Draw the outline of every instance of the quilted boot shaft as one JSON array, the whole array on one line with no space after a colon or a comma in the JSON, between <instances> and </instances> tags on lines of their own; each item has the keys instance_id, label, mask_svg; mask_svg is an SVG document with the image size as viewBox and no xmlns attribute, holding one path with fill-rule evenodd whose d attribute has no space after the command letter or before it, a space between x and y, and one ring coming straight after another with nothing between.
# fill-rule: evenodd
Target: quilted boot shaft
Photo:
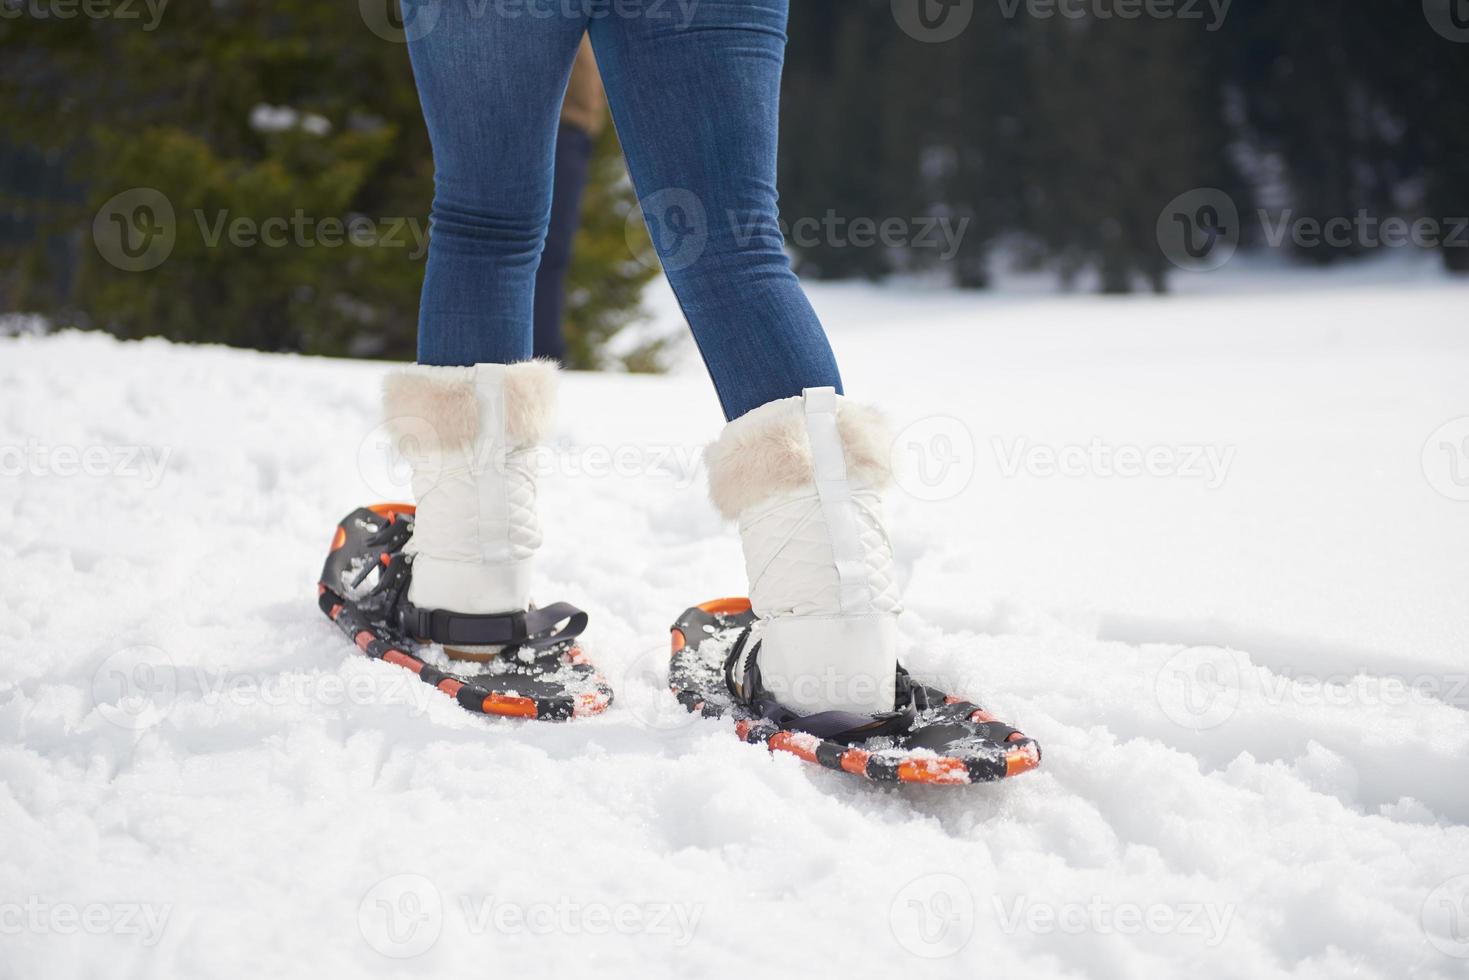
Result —
<instances>
[{"instance_id":1,"label":"quilted boot shaft","mask_svg":"<svg viewBox=\"0 0 1469 980\"><path fill-rule=\"evenodd\" d=\"M385 385L384 409L395 443L411 465L417 509L414 534L407 550L415 554L408 601L420 608L479 614L519 611L528 607L532 560L542 541L536 506L536 450L549 425L553 408L556 367L548 362L528 362L514 365L482 364L469 367L413 366L392 374Z\"/></svg>"},{"instance_id":2,"label":"quilted boot shaft","mask_svg":"<svg viewBox=\"0 0 1469 980\"><path fill-rule=\"evenodd\" d=\"M711 495L723 514L739 522L752 606L757 615L758 663L764 685L785 707L804 713L833 710L875 713L893 710L897 652L896 617L901 608L890 545L883 520L881 495L891 478L888 430L876 413L821 388L763 406L731 423L708 453Z\"/></svg>"}]
</instances>

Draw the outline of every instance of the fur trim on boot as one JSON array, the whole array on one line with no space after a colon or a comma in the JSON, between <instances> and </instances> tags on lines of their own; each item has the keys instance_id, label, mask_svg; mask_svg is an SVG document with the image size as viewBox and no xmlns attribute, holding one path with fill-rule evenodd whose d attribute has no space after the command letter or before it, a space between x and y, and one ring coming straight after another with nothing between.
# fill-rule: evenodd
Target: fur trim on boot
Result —
<instances>
[{"instance_id":1,"label":"fur trim on boot","mask_svg":"<svg viewBox=\"0 0 1469 980\"><path fill-rule=\"evenodd\" d=\"M390 374L384 382L383 413L396 437L412 431L406 423L416 419L423 419L436 430L445 448L463 449L474 444L481 434L481 406L476 367L414 365ZM509 446L537 445L547 437L554 417L558 367L553 360L532 360L503 367L504 431Z\"/></svg>"},{"instance_id":2,"label":"fur trim on boot","mask_svg":"<svg viewBox=\"0 0 1469 980\"><path fill-rule=\"evenodd\" d=\"M735 519L745 511L769 499L814 486L812 454L801 395L767 403L730 422L716 441L705 450L711 500L726 518ZM887 422L876 409L839 398L836 422L846 460L847 476L854 487L882 491L892 480L890 453L892 435Z\"/></svg>"}]
</instances>

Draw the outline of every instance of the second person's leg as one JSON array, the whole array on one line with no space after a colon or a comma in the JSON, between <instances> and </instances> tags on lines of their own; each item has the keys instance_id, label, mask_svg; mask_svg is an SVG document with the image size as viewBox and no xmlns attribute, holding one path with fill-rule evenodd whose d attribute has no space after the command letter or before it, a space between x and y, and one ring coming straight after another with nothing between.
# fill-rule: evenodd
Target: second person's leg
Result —
<instances>
[{"instance_id":1,"label":"second person's leg","mask_svg":"<svg viewBox=\"0 0 1469 980\"><path fill-rule=\"evenodd\" d=\"M544 247L535 281L534 320L534 355L563 362L566 354L564 330L565 296L575 237L579 228L583 197L589 175L590 163L594 150L593 137L583 128L562 122L557 136L553 202Z\"/></svg>"}]
</instances>

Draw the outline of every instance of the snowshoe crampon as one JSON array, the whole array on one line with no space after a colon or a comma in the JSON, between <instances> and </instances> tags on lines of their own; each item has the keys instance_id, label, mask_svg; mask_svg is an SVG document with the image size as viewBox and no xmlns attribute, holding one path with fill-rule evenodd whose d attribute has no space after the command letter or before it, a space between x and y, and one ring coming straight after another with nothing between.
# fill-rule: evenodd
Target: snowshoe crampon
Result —
<instances>
[{"instance_id":1,"label":"snowshoe crampon","mask_svg":"<svg viewBox=\"0 0 1469 980\"><path fill-rule=\"evenodd\" d=\"M1041 752L1038 743L999 721L976 704L914 682L899 667L898 686L901 710L873 720L871 724L821 736L795 727L796 717L758 708L748 699L736 696L726 681L727 667L750 637L749 629L756 619L747 598L713 600L688 609L673 626L669 684L677 699L687 710L709 717L732 717L739 738L830 768L876 781L960 785L999 780L1038 767Z\"/></svg>"},{"instance_id":2,"label":"snowshoe crampon","mask_svg":"<svg viewBox=\"0 0 1469 980\"><path fill-rule=\"evenodd\" d=\"M557 720L600 713L612 702L612 691L603 677L587 661L575 640L586 624L586 614L564 602L507 615L473 616L413 608L406 597L413 559L403 551L413 532L414 506L403 504L380 504L356 509L338 524L318 588L320 609L368 656L408 669L471 711L492 715ZM448 661L431 648L434 643L503 647L478 673Z\"/></svg>"}]
</instances>

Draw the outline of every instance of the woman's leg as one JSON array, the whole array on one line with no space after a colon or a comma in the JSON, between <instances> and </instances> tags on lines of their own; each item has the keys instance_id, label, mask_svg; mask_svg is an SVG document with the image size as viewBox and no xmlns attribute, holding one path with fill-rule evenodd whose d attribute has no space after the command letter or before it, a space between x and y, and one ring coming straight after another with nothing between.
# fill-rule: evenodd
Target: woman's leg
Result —
<instances>
[{"instance_id":1,"label":"woman's leg","mask_svg":"<svg viewBox=\"0 0 1469 980\"><path fill-rule=\"evenodd\" d=\"M406 601L431 618L418 621L417 635L443 642L452 655L483 659L505 642L517 642L515 614L528 609L533 560L542 539L536 509L535 447L547 437L556 370L543 362L522 363L531 356L534 278L550 211L554 148L562 95L587 22L584 15L537 14L522 5L463 0L403 0L415 76L434 151L436 171L431 245L420 310L418 364L394 372L385 383L384 414L395 441L412 466L416 512L410 549L415 556ZM452 616L492 617L494 628L454 622Z\"/></svg>"},{"instance_id":2,"label":"woman's leg","mask_svg":"<svg viewBox=\"0 0 1469 980\"><path fill-rule=\"evenodd\" d=\"M732 687L752 710L801 715L884 714L897 708L897 580L881 514L881 493L889 481L889 439L874 412L839 396L840 382L830 347L783 254L777 219L776 135L788 0L702 0L689 8L689 24L652 16L675 5L658 2L636 6L648 16L593 19L591 31L613 112L659 253L714 379L729 422L706 454L712 499L723 514L739 522L758 637L745 646L742 661L727 668Z\"/></svg>"},{"instance_id":3,"label":"woman's leg","mask_svg":"<svg viewBox=\"0 0 1469 980\"><path fill-rule=\"evenodd\" d=\"M546 231L551 202L555 144L561 100L587 20L581 16L535 15L525 7L507 7L468 0L431 0L411 22L428 26L411 32L409 50L434 153L435 183L431 241L420 309L418 362L434 366L517 362L531 357L535 273ZM407 7L421 0L403 0Z\"/></svg>"},{"instance_id":4,"label":"woman's leg","mask_svg":"<svg viewBox=\"0 0 1469 980\"><path fill-rule=\"evenodd\" d=\"M825 332L788 265L778 224L776 170L779 98L789 0L701 0L692 6L656 0L621 0L601 15L594 9L590 31L630 170L666 271L705 360L727 417L733 419L763 404L819 386L842 387Z\"/></svg>"}]
</instances>

